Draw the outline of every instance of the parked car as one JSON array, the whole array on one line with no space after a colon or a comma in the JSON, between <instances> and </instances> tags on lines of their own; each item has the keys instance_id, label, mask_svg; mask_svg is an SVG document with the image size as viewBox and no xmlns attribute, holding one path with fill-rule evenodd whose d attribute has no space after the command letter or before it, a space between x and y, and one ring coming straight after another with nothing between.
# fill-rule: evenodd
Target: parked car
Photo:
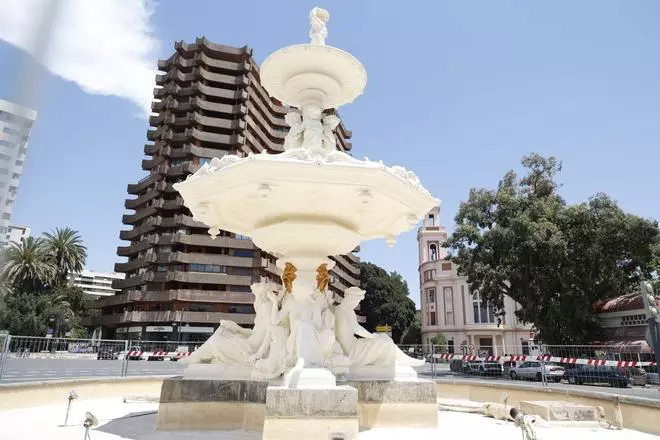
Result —
<instances>
[{"instance_id":1,"label":"parked car","mask_svg":"<svg viewBox=\"0 0 660 440\"><path fill-rule=\"evenodd\" d=\"M114 352L111 348L107 348L101 347L97 353L97 360L114 360L118 359L118 353Z\"/></svg>"},{"instance_id":2,"label":"parked car","mask_svg":"<svg viewBox=\"0 0 660 440\"><path fill-rule=\"evenodd\" d=\"M633 381L631 372L621 368L606 366L581 365L577 367L566 371L565 378L572 384L590 384L607 383L612 386L624 388L632 385Z\"/></svg>"},{"instance_id":3,"label":"parked car","mask_svg":"<svg viewBox=\"0 0 660 440\"><path fill-rule=\"evenodd\" d=\"M632 384L640 386L646 386L647 382L647 374L646 370L638 367L631 367L627 369L630 373L632 380Z\"/></svg>"},{"instance_id":4,"label":"parked car","mask_svg":"<svg viewBox=\"0 0 660 440\"><path fill-rule=\"evenodd\" d=\"M469 363L464 361L461 359L454 359L449 363L450 371L454 372L465 373L471 372L470 371Z\"/></svg>"},{"instance_id":5,"label":"parked car","mask_svg":"<svg viewBox=\"0 0 660 440\"><path fill-rule=\"evenodd\" d=\"M469 371L474 374L478 374L484 376L488 375L491 376L499 376L503 375L503 367L500 363L496 362L488 361L475 361L469 363Z\"/></svg>"},{"instance_id":6,"label":"parked car","mask_svg":"<svg viewBox=\"0 0 660 440\"><path fill-rule=\"evenodd\" d=\"M543 378L543 373L545 369L545 374L548 381L560 382L565 374L565 369L557 364L555 363L543 363L536 361L526 361L511 369L509 374L512 380L521 379L528 379L541 381Z\"/></svg>"}]
</instances>

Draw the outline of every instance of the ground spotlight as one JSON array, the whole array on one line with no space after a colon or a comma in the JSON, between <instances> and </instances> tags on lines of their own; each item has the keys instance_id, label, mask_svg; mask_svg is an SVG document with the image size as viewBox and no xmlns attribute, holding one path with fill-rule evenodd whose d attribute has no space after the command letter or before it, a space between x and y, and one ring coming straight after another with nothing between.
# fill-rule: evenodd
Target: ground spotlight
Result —
<instances>
[{"instance_id":1,"label":"ground spotlight","mask_svg":"<svg viewBox=\"0 0 660 440\"><path fill-rule=\"evenodd\" d=\"M85 413L85 420L83 424L85 428L85 435L84 440L91 440L89 433L90 428L97 425L98 423L98 419L89 411Z\"/></svg>"},{"instance_id":2,"label":"ground spotlight","mask_svg":"<svg viewBox=\"0 0 660 440\"><path fill-rule=\"evenodd\" d=\"M79 398L77 397L79 397L75 391L76 390L71 390L67 398L68 402L67 407L64 424L65 427L67 425L68 421L69 414L73 399L74 400Z\"/></svg>"},{"instance_id":3,"label":"ground spotlight","mask_svg":"<svg viewBox=\"0 0 660 440\"><path fill-rule=\"evenodd\" d=\"M512 407L509 414L514 421L514 425L521 429L522 436L522 440L537 440L536 432L534 427L535 417L524 413L517 408Z\"/></svg>"}]
</instances>

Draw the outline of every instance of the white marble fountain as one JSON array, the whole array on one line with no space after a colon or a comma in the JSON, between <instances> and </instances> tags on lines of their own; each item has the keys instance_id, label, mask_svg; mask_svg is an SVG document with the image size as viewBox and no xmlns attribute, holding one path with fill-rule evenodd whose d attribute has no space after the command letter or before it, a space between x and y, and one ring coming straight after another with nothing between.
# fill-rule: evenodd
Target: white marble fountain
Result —
<instances>
[{"instance_id":1,"label":"white marble fountain","mask_svg":"<svg viewBox=\"0 0 660 440\"><path fill-rule=\"evenodd\" d=\"M363 240L384 239L393 247L398 234L411 230L438 201L421 184L413 172L366 159L361 161L337 149L334 132L340 120L326 110L335 109L356 99L366 87L367 75L363 65L348 52L326 45L328 12L316 7L311 12L311 42L282 48L265 59L260 71L261 82L271 96L295 108L285 118L290 127L283 153L217 157L176 186L195 219L209 225L209 232L214 238L223 230L251 237L258 247L277 256L277 265L282 271L282 287L273 283L252 284L256 316L253 329L244 329L230 321L222 321L217 331L188 359L184 377L164 383L159 418L160 429L208 428L213 429L263 429L265 438L293 437L324 438L336 430L346 438L356 437L358 428L370 427L386 417L386 405L393 404L402 424L409 424L420 418L418 404L428 405L433 393L429 424L437 424L434 384L417 379L413 367L424 363L403 354L387 336L372 334L359 325L354 310L366 293L355 286L345 290L343 298L334 298L328 289L329 273L335 263L327 257L352 252ZM199 413L201 408L216 415L214 423L185 421L176 414ZM405 402L417 416L410 418L400 408ZM217 421L221 412L226 419L223 423Z\"/></svg>"}]
</instances>

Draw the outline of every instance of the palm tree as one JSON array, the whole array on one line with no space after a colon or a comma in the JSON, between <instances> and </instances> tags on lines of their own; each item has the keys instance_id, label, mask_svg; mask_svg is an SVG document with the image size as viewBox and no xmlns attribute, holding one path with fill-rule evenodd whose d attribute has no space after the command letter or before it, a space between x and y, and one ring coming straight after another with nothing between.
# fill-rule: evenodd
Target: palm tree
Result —
<instances>
[{"instance_id":1,"label":"palm tree","mask_svg":"<svg viewBox=\"0 0 660 440\"><path fill-rule=\"evenodd\" d=\"M29 237L22 239L20 243L11 242L10 246L4 249L0 257L0 280L20 288L29 289L33 291L40 291L51 281L55 272L54 267L50 259L48 249L44 240L40 238Z\"/></svg>"},{"instance_id":2,"label":"palm tree","mask_svg":"<svg viewBox=\"0 0 660 440\"><path fill-rule=\"evenodd\" d=\"M85 265L87 254L87 249L83 244L82 238L77 231L67 227L62 229L57 227L53 233L44 233L45 240L51 260L55 267L55 275L54 280L56 284L61 284L66 283L69 274L82 271Z\"/></svg>"}]
</instances>

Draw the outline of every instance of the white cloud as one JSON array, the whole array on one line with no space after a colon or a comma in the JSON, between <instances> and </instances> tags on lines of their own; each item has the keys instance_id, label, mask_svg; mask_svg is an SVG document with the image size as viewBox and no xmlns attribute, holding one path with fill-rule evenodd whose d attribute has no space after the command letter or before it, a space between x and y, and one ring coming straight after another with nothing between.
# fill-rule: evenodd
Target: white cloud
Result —
<instances>
[{"instance_id":1,"label":"white cloud","mask_svg":"<svg viewBox=\"0 0 660 440\"><path fill-rule=\"evenodd\" d=\"M38 58L52 73L75 83L88 93L92 94L117 96L135 102L147 115L150 111L159 42L152 34L151 18L154 4L149 0L53 0L60 6L56 14L45 20L41 20L48 12L52 0L0 0L0 39L18 47ZM39 46L36 42L40 21L52 24L50 36L45 39L47 45L45 53L41 57Z\"/></svg>"}]
</instances>

